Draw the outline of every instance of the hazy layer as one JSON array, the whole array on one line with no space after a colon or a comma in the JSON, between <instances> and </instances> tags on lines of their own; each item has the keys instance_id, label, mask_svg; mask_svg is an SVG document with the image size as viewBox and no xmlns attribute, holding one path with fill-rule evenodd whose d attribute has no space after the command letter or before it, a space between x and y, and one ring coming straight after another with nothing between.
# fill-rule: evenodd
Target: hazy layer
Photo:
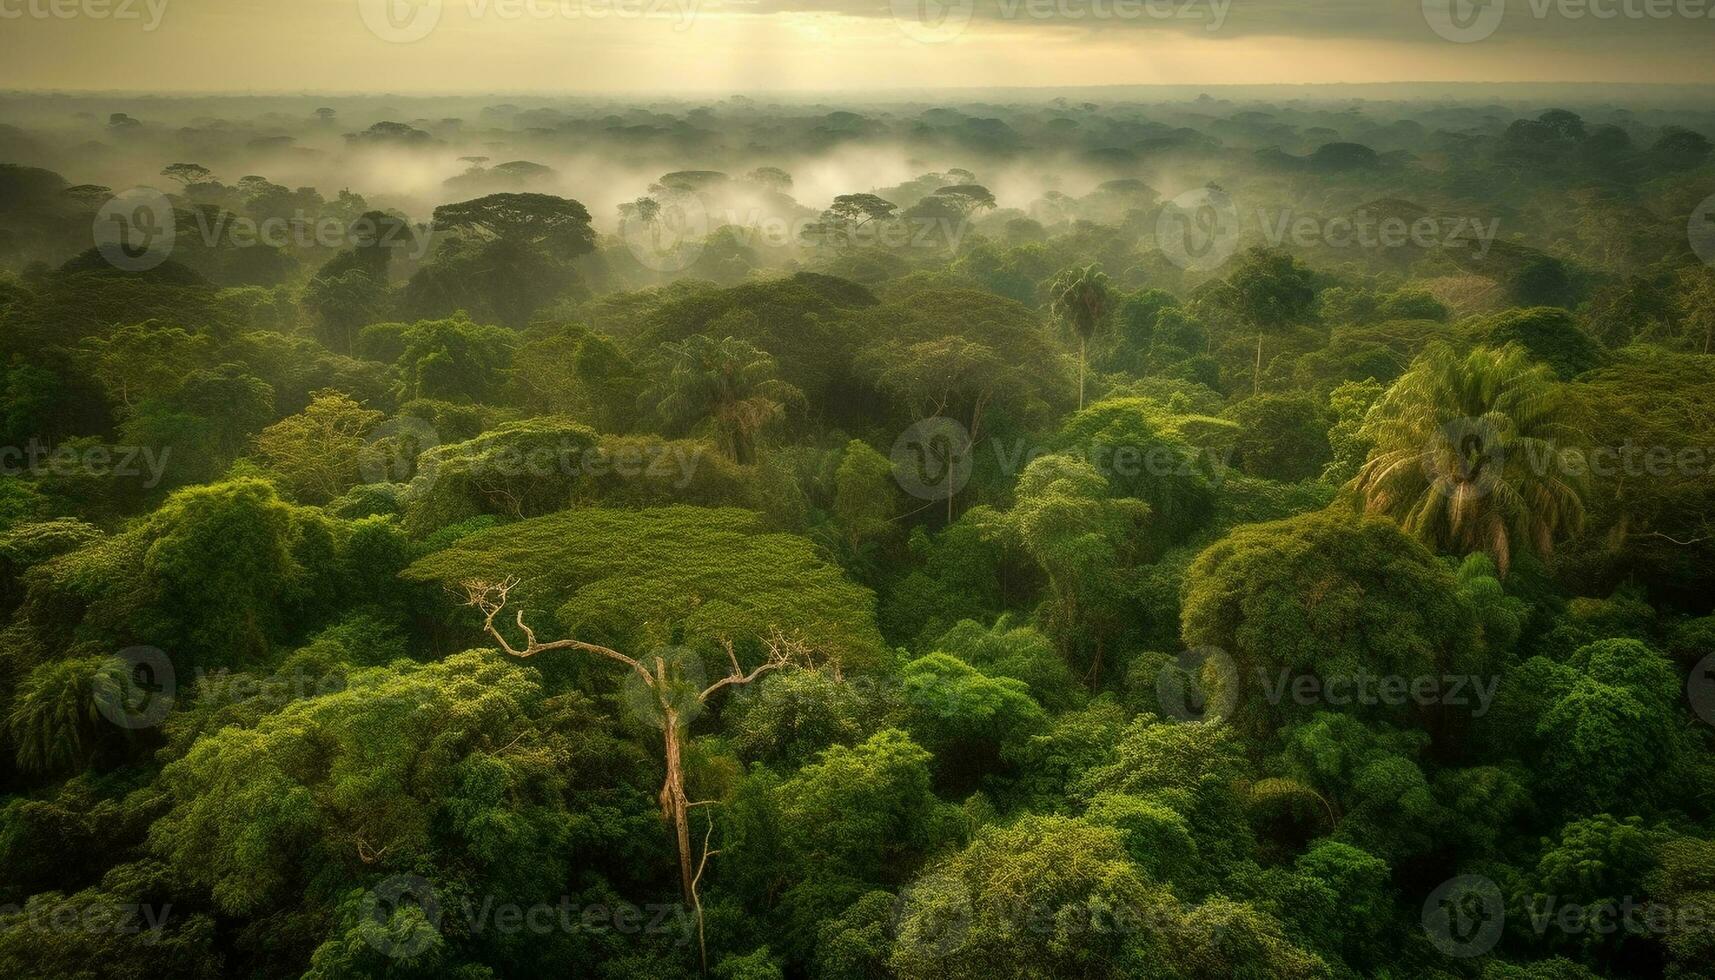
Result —
<instances>
[{"instance_id":1,"label":"hazy layer","mask_svg":"<svg viewBox=\"0 0 1715 980\"><path fill-rule=\"evenodd\" d=\"M603 227L613 222L618 204L641 196L660 175L677 170L720 170L737 177L756 167L778 167L793 175L790 197L817 212L837 194L877 190L957 166L976 171L1003 207L1026 207L1051 190L1076 196L1114 177L1139 178L1167 196L1219 177L1230 162L1269 146L1299 156L1338 139L1363 143L1381 152L1425 153L1436 132L1497 134L1514 119L1557 106L1580 111L1591 124L1618 124L1645 146L1669 123L1715 133L1715 116L1703 91L1630 89L1621 108L1613 91L1590 87L1463 89L1467 97L1448 100L1445 87L1393 87L1382 90L1307 88L1244 93L1240 90L1094 93L939 102L875 98L658 100L517 97L300 97L0 96L0 161L45 167L78 184L174 186L159 174L170 163L200 163L228 184L253 173L288 187L312 187L331 200L344 188L362 194L371 206L395 208L423 221L435 205L501 190L537 190L582 200ZM489 168L524 160L552 171L526 180L467 176L474 162ZM363 134L380 121L404 125L402 137L376 140Z\"/></svg>"}]
</instances>

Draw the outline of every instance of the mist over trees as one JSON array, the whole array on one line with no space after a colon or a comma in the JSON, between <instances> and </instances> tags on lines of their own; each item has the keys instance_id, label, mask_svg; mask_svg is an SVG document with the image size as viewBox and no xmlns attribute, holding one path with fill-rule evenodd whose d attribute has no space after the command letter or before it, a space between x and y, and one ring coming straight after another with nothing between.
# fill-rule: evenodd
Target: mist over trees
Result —
<instances>
[{"instance_id":1,"label":"mist over trees","mask_svg":"<svg viewBox=\"0 0 1715 980\"><path fill-rule=\"evenodd\" d=\"M936 977L1708 977L1715 941L1715 108L1677 92L1483 92L1370 98L1318 92L671 101L667 99L0 96L0 974L70 977Z\"/></svg>"}]
</instances>

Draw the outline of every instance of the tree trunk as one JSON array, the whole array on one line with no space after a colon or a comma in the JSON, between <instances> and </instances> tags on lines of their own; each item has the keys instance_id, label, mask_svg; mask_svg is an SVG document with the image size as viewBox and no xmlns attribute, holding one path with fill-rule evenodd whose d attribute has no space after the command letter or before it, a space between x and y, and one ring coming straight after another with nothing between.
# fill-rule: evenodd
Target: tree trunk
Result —
<instances>
[{"instance_id":1,"label":"tree trunk","mask_svg":"<svg viewBox=\"0 0 1715 980\"><path fill-rule=\"evenodd\" d=\"M1255 365L1253 371L1253 394L1260 392L1260 373L1263 349L1263 334L1259 331L1257 342Z\"/></svg>"},{"instance_id":2,"label":"tree trunk","mask_svg":"<svg viewBox=\"0 0 1715 980\"><path fill-rule=\"evenodd\" d=\"M1078 406L1080 411L1084 408L1084 403L1086 340L1080 335L1079 380L1079 401Z\"/></svg>"},{"instance_id":3,"label":"tree trunk","mask_svg":"<svg viewBox=\"0 0 1715 980\"><path fill-rule=\"evenodd\" d=\"M664 783L659 796L663 817L674 828L681 878L682 893L687 906L692 903L693 874L691 866L688 818L689 802L684 789L684 779L681 745L684 732L676 711L662 699L662 712L666 773Z\"/></svg>"}]
</instances>

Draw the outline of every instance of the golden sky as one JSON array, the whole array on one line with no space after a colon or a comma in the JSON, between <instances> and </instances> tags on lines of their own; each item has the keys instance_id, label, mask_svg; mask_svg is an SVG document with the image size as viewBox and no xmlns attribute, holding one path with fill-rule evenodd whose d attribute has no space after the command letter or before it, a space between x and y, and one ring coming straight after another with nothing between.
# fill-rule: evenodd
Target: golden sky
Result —
<instances>
[{"instance_id":1,"label":"golden sky","mask_svg":"<svg viewBox=\"0 0 1715 980\"><path fill-rule=\"evenodd\" d=\"M1310 83L1410 81L1572 81L1693 83L1715 81L1715 0L1253 0L703 0L0 0L0 89L298 92L745 92L1135 84Z\"/></svg>"}]
</instances>

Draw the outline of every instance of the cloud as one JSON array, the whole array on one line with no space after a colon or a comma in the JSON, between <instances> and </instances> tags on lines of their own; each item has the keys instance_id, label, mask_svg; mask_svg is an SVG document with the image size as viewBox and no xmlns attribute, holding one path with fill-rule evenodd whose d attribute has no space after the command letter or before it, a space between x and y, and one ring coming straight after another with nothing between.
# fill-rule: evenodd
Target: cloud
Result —
<instances>
[{"instance_id":1,"label":"cloud","mask_svg":"<svg viewBox=\"0 0 1715 980\"><path fill-rule=\"evenodd\" d=\"M766 92L1004 86L1472 81L1715 82L1715 65L1706 56L1715 21L1676 13L1715 10L1715 0L414 0L440 11L424 35L377 29L362 18L359 0L263 4L258 0L171 0L157 31L110 19L20 19L0 26L0 62L8 65L7 85L30 89L197 91L349 91ZM1456 43L1436 33L1425 14L1424 3L1441 4L1504 6L1497 28L1479 43ZM1669 11L1667 18L1629 16L1626 11Z\"/></svg>"},{"instance_id":2,"label":"cloud","mask_svg":"<svg viewBox=\"0 0 1715 980\"><path fill-rule=\"evenodd\" d=\"M1449 44L1429 24L1437 9L1457 4L1463 15L1475 7L1499 7L1503 15L1492 39L1498 43L1572 39L1664 42L1677 47L1703 46L1715 39L1715 0L894 0L702 0L705 11L758 16L815 13L864 18L896 18L902 10L926 9L930 16L939 16L941 9L967 10L972 24L1011 24L1023 28L1098 28L1105 30L1175 31L1224 37L1274 37L1308 39L1364 39L1398 43Z\"/></svg>"}]
</instances>

